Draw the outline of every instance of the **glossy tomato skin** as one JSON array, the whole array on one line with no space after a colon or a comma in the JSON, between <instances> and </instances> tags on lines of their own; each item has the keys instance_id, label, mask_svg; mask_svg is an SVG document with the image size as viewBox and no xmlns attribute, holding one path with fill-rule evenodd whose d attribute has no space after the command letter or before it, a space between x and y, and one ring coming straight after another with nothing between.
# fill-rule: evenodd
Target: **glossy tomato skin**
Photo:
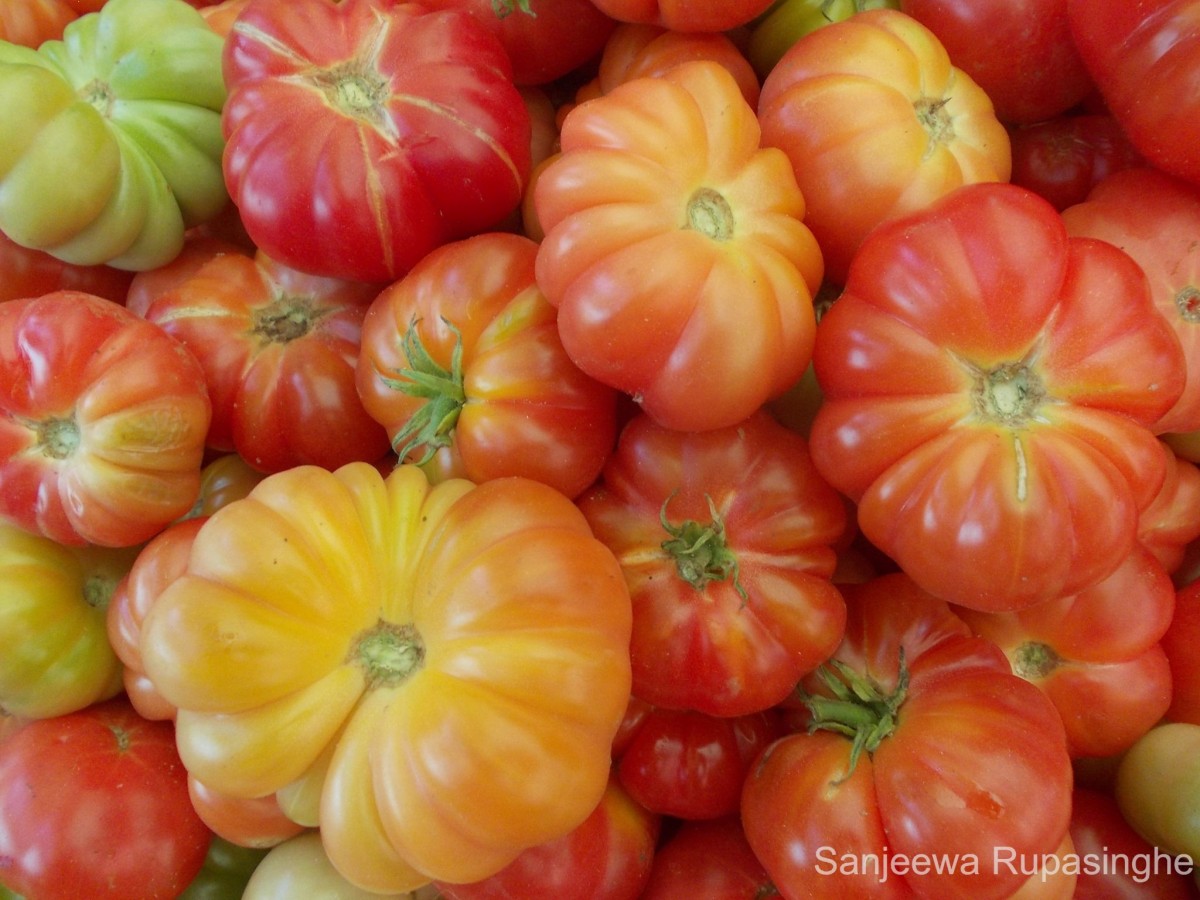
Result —
<instances>
[{"instance_id":1,"label":"glossy tomato skin","mask_svg":"<svg viewBox=\"0 0 1200 900\"><path fill-rule=\"evenodd\" d=\"M143 542L190 509L198 494L205 439L213 411L200 365L187 348L155 326L108 299L73 291L61 291L0 304L0 514L28 530L71 545L132 546Z\"/></svg>"},{"instance_id":2,"label":"glossy tomato skin","mask_svg":"<svg viewBox=\"0 0 1200 900\"><path fill-rule=\"evenodd\" d=\"M809 33L792 45L764 79L758 109L764 145L783 149L789 158L806 203L805 219L820 244L828 279L843 286L851 260L866 234L879 223L920 210L961 185L1008 180L1011 170L1011 148L1007 131L996 117L990 98L953 60L936 36L916 19L892 8L878 8L862 12Z\"/></svg>"},{"instance_id":3,"label":"glossy tomato skin","mask_svg":"<svg viewBox=\"0 0 1200 900\"><path fill-rule=\"evenodd\" d=\"M1200 186L1200 119L1193 115L1194 87L1200 60L1200 4L1193 0L1116 0L1098 5L1084 0L1066 0L1069 22L1077 48L1109 110L1119 123L1133 145L1151 165Z\"/></svg>"},{"instance_id":4,"label":"glossy tomato skin","mask_svg":"<svg viewBox=\"0 0 1200 900\"><path fill-rule=\"evenodd\" d=\"M1171 327L1155 309L1144 273L1128 255L1103 241L1069 236L1060 216L1046 200L1012 184L984 184L965 187L907 219L883 225L862 245L847 285L819 326L813 365L825 396L809 434L813 459L824 476L857 504L857 521L864 535L928 590L953 602L986 611L1011 610L1081 590L1109 575L1134 546L1141 512L1154 501L1165 479L1166 459L1151 426L1179 399L1186 375L1183 353Z\"/></svg>"},{"instance_id":5,"label":"glossy tomato skin","mask_svg":"<svg viewBox=\"0 0 1200 900\"><path fill-rule=\"evenodd\" d=\"M634 696L654 705L722 716L742 715L768 709L788 695L798 680L822 662L837 648L844 623L844 604L831 579L846 518L845 503L815 470L804 439L760 412L732 427L691 434L661 427L643 413L627 423L598 483L577 502L598 537L615 553L630 589L633 609L632 663Z\"/></svg>"},{"instance_id":6,"label":"glossy tomato skin","mask_svg":"<svg viewBox=\"0 0 1200 900\"><path fill-rule=\"evenodd\" d=\"M807 366L815 324L811 297L820 284L823 268L820 250L803 220L805 205L783 151L760 147L758 121L730 72L712 59L678 64L660 77L637 78L571 110L562 123L562 152L542 169L534 185L535 214L546 235L539 246L536 268L537 283L559 311L559 330L568 353L583 371L631 396L664 427L696 431L734 425L791 385ZM681 157L680 146L701 148Z\"/></svg>"},{"instance_id":7,"label":"glossy tomato skin","mask_svg":"<svg viewBox=\"0 0 1200 900\"><path fill-rule=\"evenodd\" d=\"M1066 0L901 0L900 9L923 23L938 36L957 66L966 72L991 97L998 117L1007 124L1045 121L1076 106L1092 89L1092 79L1075 47L1068 20Z\"/></svg>"},{"instance_id":8,"label":"glossy tomato skin","mask_svg":"<svg viewBox=\"0 0 1200 900\"><path fill-rule=\"evenodd\" d=\"M638 900L649 875L662 822L661 817L638 804L615 777L610 777L606 790L595 810L575 829L555 841L529 848L507 866L488 879L468 884L437 883L437 887L445 900L512 900L516 898L553 897L557 900Z\"/></svg>"},{"instance_id":9,"label":"glossy tomato skin","mask_svg":"<svg viewBox=\"0 0 1200 900\"><path fill-rule=\"evenodd\" d=\"M1058 852L1069 823L1072 770L1063 727L1055 708L1036 688L1012 674L998 646L972 635L964 620L902 573L844 586L849 614L845 640L834 657L889 705L890 721L879 706L868 723L875 735L852 764L852 741L848 735L818 728L820 706L810 706L811 723L769 745L752 767L743 791L741 813L747 839L783 897L835 896L1009 897L1026 879L1019 869L993 863L997 847L1029 860ZM819 678L809 677L802 686L809 696L833 696ZM899 872L889 861L927 861ZM932 870L935 856L943 861L943 873ZM959 861L953 872L944 871L947 862Z\"/></svg>"},{"instance_id":10,"label":"glossy tomato skin","mask_svg":"<svg viewBox=\"0 0 1200 900\"><path fill-rule=\"evenodd\" d=\"M1182 864L1189 873L1200 858L1200 725L1184 722L1165 722L1148 731L1121 758L1117 768L1114 792L1120 810L1131 826L1146 840L1169 854L1184 855Z\"/></svg>"},{"instance_id":11,"label":"glossy tomato skin","mask_svg":"<svg viewBox=\"0 0 1200 900\"><path fill-rule=\"evenodd\" d=\"M711 32L727 31L750 22L770 6L773 0L725 0L719 4L704 0L592 0L599 9L618 21L656 25L678 31Z\"/></svg>"},{"instance_id":12,"label":"glossy tomato skin","mask_svg":"<svg viewBox=\"0 0 1200 900\"><path fill-rule=\"evenodd\" d=\"M225 44L224 71L230 95L223 112L225 178L250 237L270 258L314 274L368 281L396 279L437 245L494 227L518 206L530 171L530 118L512 76L512 66L498 38L466 10L430 11L414 3L393 3L388 0L306 0L283 7L271 0L255 0L242 11Z\"/></svg>"},{"instance_id":13,"label":"glossy tomato skin","mask_svg":"<svg viewBox=\"0 0 1200 900\"><path fill-rule=\"evenodd\" d=\"M1195 580L1179 588L1176 595L1175 613L1161 643L1168 659L1172 678L1171 704L1166 713L1168 720L1200 725L1200 654L1196 653L1197 642L1200 638L1200 582Z\"/></svg>"},{"instance_id":14,"label":"glossy tomato skin","mask_svg":"<svg viewBox=\"0 0 1200 900\"><path fill-rule=\"evenodd\" d=\"M78 266L66 263L45 252L23 247L0 232L0 302L45 294L64 289L80 291L97 295L118 303L124 303L134 273L102 265L90 266Z\"/></svg>"},{"instance_id":15,"label":"glossy tomato skin","mask_svg":"<svg viewBox=\"0 0 1200 900\"><path fill-rule=\"evenodd\" d=\"M120 696L72 714L31 722L0 746L0 861L0 881L22 895L47 900L77 900L82 897L160 900L177 897L202 867L212 835L192 810L187 792L186 773L175 747L171 724L144 720Z\"/></svg>"},{"instance_id":16,"label":"glossy tomato skin","mask_svg":"<svg viewBox=\"0 0 1200 900\"><path fill-rule=\"evenodd\" d=\"M617 435L617 392L578 369L562 345L557 325L557 312L535 283L536 243L521 235L491 232L447 244L433 251L402 278L380 291L365 314L355 374L357 392L367 413L386 430L394 450L409 462L420 461L432 478L464 477L477 482L512 475L534 478L574 498L593 483L611 452ZM431 375L438 380L433 394L423 389Z\"/></svg>"},{"instance_id":17,"label":"glossy tomato skin","mask_svg":"<svg viewBox=\"0 0 1200 900\"><path fill-rule=\"evenodd\" d=\"M78 17L78 12L65 0L0 0L0 40L35 48L44 41L61 38L64 27Z\"/></svg>"},{"instance_id":18,"label":"glossy tomato skin","mask_svg":"<svg viewBox=\"0 0 1200 900\"><path fill-rule=\"evenodd\" d=\"M659 848L655 855L648 883L641 900L676 900L683 897L704 898L708 900L756 900L777 895L765 870L754 854L745 838L740 819L735 815L712 820L684 822Z\"/></svg>"}]
</instances>

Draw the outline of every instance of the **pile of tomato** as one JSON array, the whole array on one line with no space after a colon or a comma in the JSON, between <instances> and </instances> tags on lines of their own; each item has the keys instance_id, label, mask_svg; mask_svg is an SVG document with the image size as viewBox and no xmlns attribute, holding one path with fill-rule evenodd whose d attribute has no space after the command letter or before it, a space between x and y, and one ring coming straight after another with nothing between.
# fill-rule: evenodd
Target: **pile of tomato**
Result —
<instances>
[{"instance_id":1,"label":"pile of tomato","mask_svg":"<svg viewBox=\"0 0 1200 900\"><path fill-rule=\"evenodd\" d=\"M587 899L1200 897L1200 80L1199 0L0 0L0 870L0 898L583 898Z\"/></svg>"}]
</instances>

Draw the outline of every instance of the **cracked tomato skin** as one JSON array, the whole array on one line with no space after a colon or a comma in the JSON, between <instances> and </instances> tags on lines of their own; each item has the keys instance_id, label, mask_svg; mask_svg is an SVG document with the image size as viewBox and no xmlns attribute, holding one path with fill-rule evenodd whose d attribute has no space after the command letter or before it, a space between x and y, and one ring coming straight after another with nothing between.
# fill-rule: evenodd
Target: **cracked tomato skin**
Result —
<instances>
[{"instance_id":1,"label":"cracked tomato skin","mask_svg":"<svg viewBox=\"0 0 1200 900\"><path fill-rule=\"evenodd\" d=\"M417 4L372 0L302 0L284 5L272 0L252 0L237 18L225 43L224 71L229 93L223 116L225 178L250 238L272 258L312 274L384 282L398 277L437 245L497 226L519 205L531 169L530 116L513 79L512 65L499 39L465 10L429 11Z\"/></svg>"},{"instance_id":2,"label":"cracked tomato skin","mask_svg":"<svg viewBox=\"0 0 1200 900\"><path fill-rule=\"evenodd\" d=\"M868 238L851 268L846 289L819 325L813 364L825 398L809 434L812 458L828 481L856 502L861 532L927 590L954 603L983 611L1011 610L1080 591L1110 574L1136 543L1140 512L1154 501L1166 476L1166 459L1150 426L1175 403L1184 386L1185 368L1180 342L1152 302L1145 276L1129 255L1100 240L1069 237L1061 218L1047 200L1008 183L967 186L916 214L881 227Z\"/></svg>"},{"instance_id":3,"label":"cracked tomato skin","mask_svg":"<svg viewBox=\"0 0 1200 900\"><path fill-rule=\"evenodd\" d=\"M629 699L630 603L618 565L565 494L527 478L498 479L477 485L459 478L431 486L421 468L401 464L385 478L368 463L352 463L335 471L300 466L266 477L247 496L216 511L195 535L185 572L158 595L142 623L140 649L144 670L166 701L176 707L177 743L188 771L211 790L237 797L262 797L304 782L321 796L314 819L331 862L347 880L364 890L386 893L414 889L434 879L465 883L492 876L526 848L563 836L594 811L610 775L611 744Z\"/></svg>"},{"instance_id":4,"label":"cracked tomato skin","mask_svg":"<svg viewBox=\"0 0 1200 900\"><path fill-rule=\"evenodd\" d=\"M60 291L36 297L0 303L0 502L0 515L33 532L70 545L132 546L144 542L191 508L199 493L205 439L212 413L201 366L187 348L159 328L109 300L76 291Z\"/></svg>"}]
</instances>

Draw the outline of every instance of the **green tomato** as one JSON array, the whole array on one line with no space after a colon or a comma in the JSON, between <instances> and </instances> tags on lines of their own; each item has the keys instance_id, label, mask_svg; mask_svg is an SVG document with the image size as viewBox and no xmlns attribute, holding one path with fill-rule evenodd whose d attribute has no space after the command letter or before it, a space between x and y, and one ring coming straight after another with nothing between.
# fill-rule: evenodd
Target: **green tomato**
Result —
<instances>
[{"instance_id":1,"label":"green tomato","mask_svg":"<svg viewBox=\"0 0 1200 900\"><path fill-rule=\"evenodd\" d=\"M1121 811L1131 826L1149 842L1168 853L1191 857L1193 864L1190 868L1200 867L1200 723L1168 722L1154 727L1124 753L1117 769L1114 793Z\"/></svg>"},{"instance_id":2,"label":"green tomato","mask_svg":"<svg viewBox=\"0 0 1200 900\"><path fill-rule=\"evenodd\" d=\"M747 57L761 78L765 78L787 50L804 35L831 23L844 20L857 13L871 9L884 8L899 9L899 0L777 0L768 9L751 23L746 52Z\"/></svg>"},{"instance_id":3,"label":"green tomato","mask_svg":"<svg viewBox=\"0 0 1200 900\"><path fill-rule=\"evenodd\" d=\"M214 218L229 202L220 162L224 146L220 120L226 94L221 68L223 41L185 0L111 0L98 12L85 15L68 24L61 40L46 41L37 50L0 40L0 230L18 244L46 252L68 263L142 270L164 265L180 251L185 230Z\"/></svg>"},{"instance_id":4,"label":"green tomato","mask_svg":"<svg viewBox=\"0 0 1200 900\"><path fill-rule=\"evenodd\" d=\"M179 896L178 900L240 900L253 873L267 852L267 848L247 848L236 845L218 836L214 836L203 866L198 874Z\"/></svg>"}]
</instances>

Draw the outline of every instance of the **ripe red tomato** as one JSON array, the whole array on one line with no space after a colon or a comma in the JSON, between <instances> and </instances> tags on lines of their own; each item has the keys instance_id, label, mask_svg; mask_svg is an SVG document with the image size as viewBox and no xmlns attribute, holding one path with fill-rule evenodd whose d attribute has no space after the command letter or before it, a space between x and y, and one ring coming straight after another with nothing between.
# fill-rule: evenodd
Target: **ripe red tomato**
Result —
<instances>
[{"instance_id":1,"label":"ripe red tomato","mask_svg":"<svg viewBox=\"0 0 1200 900\"><path fill-rule=\"evenodd\" d=\"M739 818L735 815L713 820L683 822L655 853L649 880L640 900L679 900L683 898L702 898L706 900L765 900L778 894L746 839Z\"/></svg>"},{"instance_id":2,"label":"ripe red tomato","mask_svg":"<svg viewBox=\"0 0 1200 900\"><path fill-rule=\"evenodd\" d=\"M0 302L45 294L64 289L76 290L94 294L119 303L123 303L134 275L130 272L102 265L80 266L64 262L46 252L21 246L0 232Z\"/></svg>"},{"instance_id":3,"label":"ripe red tomato","mask_svg":"<svg viewBox=\"0 0 1200 900\"><path fill-rule=\"evenodd\" d=\"M1169 661L1173 687L1170 706L1165 716L1173 721L1200 725L1200 652L1196 652L1200 644L1200 581L1193 581L1177 590L1175 613L1161 643Z\"/></svg>"},{"instance_id":4,"label":"ripe red tomato","mask_svg":"<svg viewBox=\"0 0 1200 900\"><path fill-rule=\"evenodd\" d=\"M768 8L774 0L722 0L718 3L711 0L593 0L596 6L613 18L623 22L658 25L676 31L710 32L727 31L748 23Z\"/></svg>"},{"instance_id":5,"label":"ripe red tomato","mask_svg":"<svg viewBox=\"0 0 1200 900\"><path fill-rule=\"evenodd\" d=\"M188 794L186 773L175 746L173 726L168 722L151 722L140 717L122 696L75 713L28 723L0 746L0 883L35 900L78 900L83 897L122 900L164 900L178 896L201 869L212 835L193 809Z\"/></svg>"}]
</instances>

